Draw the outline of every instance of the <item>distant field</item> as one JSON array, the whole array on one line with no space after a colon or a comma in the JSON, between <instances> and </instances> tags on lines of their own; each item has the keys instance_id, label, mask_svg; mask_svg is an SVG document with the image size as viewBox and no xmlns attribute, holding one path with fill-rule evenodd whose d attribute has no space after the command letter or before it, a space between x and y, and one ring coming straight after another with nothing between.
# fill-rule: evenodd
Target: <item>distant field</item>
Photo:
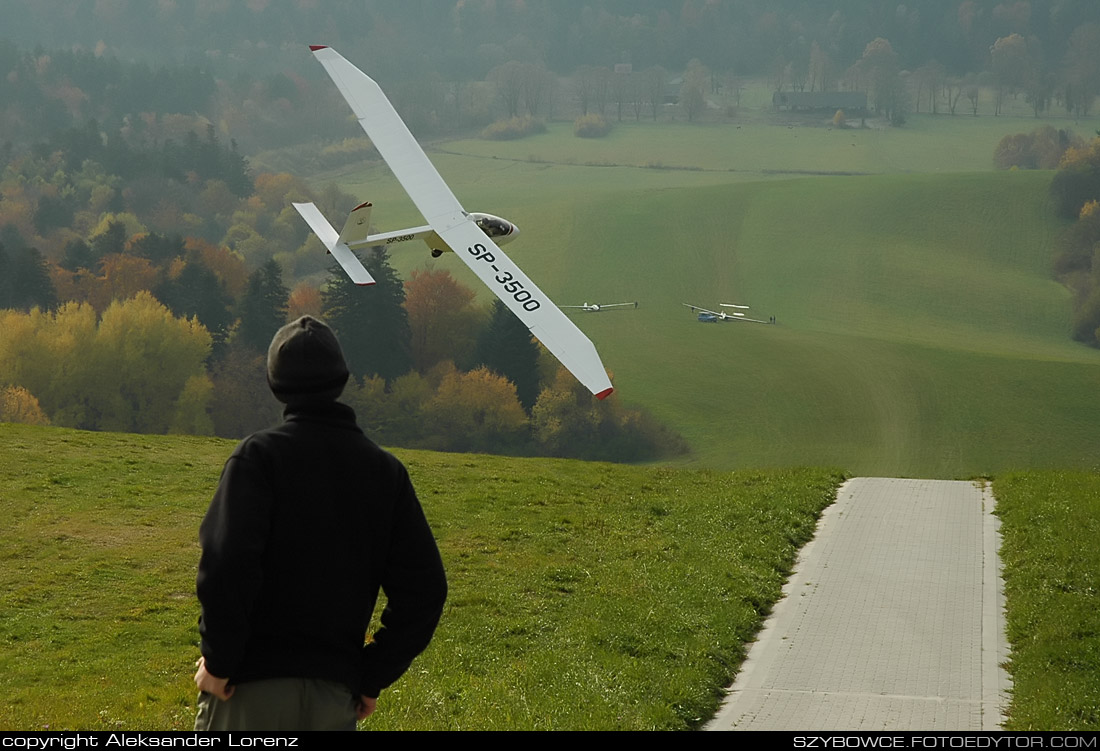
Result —
<instances>
[{"instance_id":1,"label":"distant field","mask_svg":"<svg viewBox=\"0 0 1100 751\"><path fill-rule=\"evenodd\" d=\"M553 127L548 135L506 144L472 141L445 144L444 148L483 156L432 155L468 208L500 213L519 223L524 235L507 250L557 303L640 301L639 309L580 316L575 320L595 341L625 402L646 407L686 436L694 449L690 462L721 468L826 464L865 474L958 478L1028 467L1098 467L1100 406L1091 396L1100 386L1100 353L1069 341L1069 294L1050 278L1050 262L1061 226L1045 205L1050 173L990 171L992 146L1003 132L1035 127L1025 119L928 117L905 129L849 133L812 129L760 128L758 149L721 149L717 143L751 137L733 128L658 125L624 128L608 142L588 142ZM387 230L415 220L415 211L380 167L342 177L344 187L375 202L375 220ZM779 326L697 324L683 302L712 307L723 301L749 304L759 317L777 316ZM879 172L885 174L778 178L724 170L747 160L800 169ZM853 135L880 144L865 162L842 158L843 149L794 151L779 146L785 140L819 144ZM643 165L649 160L708 169L578 166L604 148L605 160ZM412 244L392 256L402 273L431 261ZM433 262L482 290L453 257ZM490 158L528 154L574 166Z\"/></svg>"},{"instance_id":2,"label":"distant field","mask_svg":"<svg viewBox=\"0 0 1100 751\"><path fill-rule=\"evenodd\" d=\"M1100 121L1039 120L1030 117L912 116L904 128L885 128L878 121L873 128L836 130L803 115L790 119L800 124L788 128L778 114L756 112L743 122L691 124L664 120L620 123L603 139L574 138L570 122L551 122L546 133L514 141L456 140L427 144L428 154L468 208L500 213L530 206L535 201L567 201L581 189L586 195L635 189L672 189L820 173L898 174L991 171L995 146L1005 135L1029 131L1046 124L1069 129L1088 139L1100 126ZM375 220L382 229L420 221L417 213L383 164L350 164L343 170L313 176L320 184L333 179L355 195L375 203ZM348 137L361 134L349 126Z\"/></svg>"},{"instance_id":3,"label":"distant field","mask_svg":"<svg viewBox=\"0 0 1100 751\"><path fill-rule=\"evenodd\" d=\"M833 500L842 473L826 470L721 472L631 467L566 461L402 452L440 546L451 586L447 608L433 644L401 682L383 694L370 729L689 729L711 715L759 624L777 598L798 548L811 537L818 513ZM233 442L173 436L135 436L0 424L0 657L0 730L187 729L193 726L198 606L194 594L198 525Z\"/></svg>"}]
</instances>

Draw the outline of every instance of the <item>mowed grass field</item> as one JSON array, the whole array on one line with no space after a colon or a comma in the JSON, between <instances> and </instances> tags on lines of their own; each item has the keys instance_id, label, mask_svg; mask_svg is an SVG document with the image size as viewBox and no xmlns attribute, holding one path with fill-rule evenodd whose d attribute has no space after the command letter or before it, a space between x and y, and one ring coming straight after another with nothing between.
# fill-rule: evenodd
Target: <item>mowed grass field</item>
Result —
<instances>
[{"instance_id":1,"label":"mowed grass field","mask_svg":"<svg viewBox=\"0 0 1100 751\"><path fill-rule=\"evenodd\" d=\"M557 125L546 134L515 142L462 141L444 144L431 155L468 209L495 212L518 222L524 234L505 249L557 303L639 301L638 309L575 316L613 373L621 400L650 410L689 439L694 453L685 461L720 468L833 464L858 474L958 478L1032 467L1096 468L1100 406L1091 396L1100 386L1100 354L1068 339L1071 299L1051 277L1051 262L1062 226L1046 205L1051 172L992 172L992 148L1005 133L1029 131L1040 123L1028 118L913 117L908 128L844 131L805 127L629 125L600 140L577 139ZM374 219L382 231L418 221L414 210L384 167L376 165L338 177L345 189L375 203ZM756 317L776 316L778 325L697 323L683 302L714 308L721 302L748 304ZM426 265L448 268L487 298L481 287L453 256L430 261L420 246L395 248L392 259L402 272ZM798 172L866 172L875 174L792 176Z\"/></svg>"},{"instance_id":2,"label":"mowed grass field","mask_svg":"<svg viewBox=\"0 0 1100 751\"><path fill-rule=\"evenodd\" d=\"M401 451L439 543L451 586L448 604L434 642L402 681L382 695L378 713L364 726L373 729L689 729L709 717L743 657L745 648L778 595L799 547L809 539L820 511L832 501L843 474L832 469L724 472ZM0 730L132 729L188 729L193 726L196 692L191 678L199 652L194 584L198 558L197 529L232 442L216 439L93 433L0 424L0 661Z\"/></svg>"}]
</instances>

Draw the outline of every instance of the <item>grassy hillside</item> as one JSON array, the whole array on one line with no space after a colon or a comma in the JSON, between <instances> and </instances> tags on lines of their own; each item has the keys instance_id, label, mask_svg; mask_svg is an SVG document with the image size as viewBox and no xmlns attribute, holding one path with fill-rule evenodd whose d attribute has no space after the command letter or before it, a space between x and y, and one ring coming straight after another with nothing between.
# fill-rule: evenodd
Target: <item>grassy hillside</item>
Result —
<instances>
[{"instance_id":1,"label":"grassy hillside","mask_svg":"<svg viewBox=\"0 0 1100 751\"><path fill-rule=\"evenodd\" d=\"M442 551L450 586L449 601L433 644L395 688L384 693L371 729L685 729L710 715L780 587L799 547L810 537L819 512L832 501L842 475L826 470L720 472L630 467L563 461L402 452ZM190 728L194 720L194 663L198 656L194 580L198 557L197 528L232 442L184 437L117 435L0 424L0 643L0 730Z\"/></svg>"},{"instance_id":2,"label":"grassy hillside","mask_svg":"<svg viewBox=\"0 0 1100 751\"><path fill-rule=\"evenodd\" d=\"M1099 406L1090 396L1100 384L1100 353L1069 341L1069 294L1050 278L1050 260L1061 227L1045 206L1050 173L1008 172L834 176L746 180L740 172L573 166L436 154L435 158L466 206L497 212L519 222L524 234L506 250L559 304L639 300L639 309L576 316L596 344L625 402L646 407L686 436L695 450L690 461L721 468L822 464L843 466L856 473L955 478L1028 467L1097 467ZM346 177L348 189L375 199L375 219L386 229L414 220L414 212L386 175L376 168ZM759 317L777 316L779 326L697 324L683 302L712 307L723 301L750 304ZM526 147L561 159L568 148L579 154L588 142L552 132L542 148L539 139L508 144L464 142L447 148L507 154ZM708 164L707 128L682 130L677 146L689 166ZM410 244L393 255L402 271L430 262L421 248ZM482 291L454 257L435 261ZM929 169L946 166L936 151L926 149ZM920 133L891 132L873 137L920 138ZM887 154L908 154L899 145Z\"/></svg>"},{"instance_id":3,"label":"grassy hillside","mask_svg":"<svg viewBox=\"0 0 1100 751\"><path fill-rule=\"evenodd\" d=\"M371 729L688 729L710 714L743 656L745 645L776 598L796 550L811 535L816 516L832 499L842 474L825 470L723 472L629 467L563 461L399 452L409 468L447 564L451 594L437 638L404 679L384 695ZM136 436L0 424L0 641L0 730L188 729L194 721L193 672L197 651L195 576L198 525L231 442L187 437ZM1008 728L1019 730L1094 730L1100 727L1095 594L1098 475L1043 471L999 476L993 486L1002 523L1013 693Z\"/></svg>"}]
</instances>

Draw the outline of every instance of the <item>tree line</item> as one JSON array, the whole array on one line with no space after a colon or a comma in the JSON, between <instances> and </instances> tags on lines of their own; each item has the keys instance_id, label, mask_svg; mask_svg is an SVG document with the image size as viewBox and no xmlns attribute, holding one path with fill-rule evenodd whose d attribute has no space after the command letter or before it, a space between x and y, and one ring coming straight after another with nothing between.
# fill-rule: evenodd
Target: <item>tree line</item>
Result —
<instances>
[{"instance_id":1,"label":"tree line","mask_svg":"<svg viewBox=\"0 0 1100 751\"><path fill-rule=\"evenodd\" d=\"M234 133L246 152L299 141L302 131L329 137L341 132L338 118L316 119L317 103L340 104L302 47L282 40L311 38L340 47L381 82L414 132L422 135L466 129L521 116L574 119L597 107L601 115L622 119L628 109L636 120L665 99L667 83L683 72L682 108L689 120L699 116L701 96L720 94L735 103L744 78L766 78L774 90L815 91L842 88L867 91L876 110L891 116L906 110L976 114L984 97L996 115L1008 100L1023 96L1038 116L1060 108L1078 118L1087 115L1100 88L1100 4L1084 0L934 0L903 4L856 0L810 3L794 0L559 0L551 4L473 0L412 3L401 0L334 0L321 6L302 0L250 4L113 2L89 6L80 0L12 0L23 11L8 14L11 39L48 39L60 50L21 52L10 42L0 43L0 102L20 103L3 116L4 132L54 130L73 118L97 118L108 132L117 125L107 118L129 112L200 113ZM610 75L626 66L639 75ZM352 17L357 24L339 24L334 19Z\"/></svg>"},{"instance_id":2,"label":"tree line","mask_svg":"<svg viewBox=\"0 0 1100 751\"><path fill-rule=\"evenodd\" d=\"M84 429L205 434L239 437L278 422L280 407L266 387L266 348L274 331L291 315L310 312L330 322L341 338L352 377L342 399L356 408L365 429L380 443L438 450L547 455L625 461L653 459L687 450L682 439L639 410L625 409L613 399L600 403L533 340L525 326L498 301L487 314L473 304L474 294L443 271L423 271L402 283L379 246L363 261L378 283L369 290L354 286L339 272L315 295L300 295L296 311L274 259L250 274L234 312L235 320L219 344L196 315L178 314L144 289L126 299L114 298L100 314L90 302L67 301L51 309L0 310L0 420L62 425Z\"/></svg>"},{"instance_id":3,"label":"tree line","mask_svg":"<svg viewBox=\"0 0 1100 751\"><path fill-rule=\"evenodd\" d=\"M263 358L272 333L289 318L308 313L330 319L344 340L355 377L346 392L375 436L385 443L451 450L503 451L632 460L683 450L682 442L655 422L615 403L595 405L583 390L567 401L540 398L569 388L571 376L556 374L521 323L503 308L492 313L474 306L474 293L441 272L418 272L403 284L378 248L364 258L379 284L363 291L338 274L328 282L324 249L289 205L295 201L312 200L333 217L347 212L356 201L332 185L315 192L289 173L254 173L231 139L225 144L214 127L198 116L139 115L108 119L118 125L111 130L95 119L44 134L25 147L7 148L0 183L0 304L6 329L0 336L0 419L42 422L87 429L212 434L236 437L277 422L280 408L267 391ZM588 405L563 417L563 403Z\"/></svg>"},{"instance_id":4,"label":"tree line","mask_svg":"<svg viewBox=\"0 0 1100 751\"><path fill-rule=\"evenodd\" d=\"M1089 143L1077 142L1067 148L1052 181L1050 191L1055 210L1061 217L1072 221L1060 239L1054 266L1055 277L1068 287L1074 295L1074 311L1072 323L1072 338L1095 347L1100 347L1100 260L1097 256L1097 250L1100 246L1100 132Z\"/></svg>"}]
</instances>

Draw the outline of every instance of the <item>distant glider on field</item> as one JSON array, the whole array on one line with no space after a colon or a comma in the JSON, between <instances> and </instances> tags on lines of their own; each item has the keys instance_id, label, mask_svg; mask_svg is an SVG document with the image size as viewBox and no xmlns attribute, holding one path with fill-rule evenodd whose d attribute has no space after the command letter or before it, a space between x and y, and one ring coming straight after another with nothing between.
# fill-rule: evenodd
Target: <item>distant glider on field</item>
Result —
<instances>
[{"instance_id":1,"label":"distant glider on field","mask_svg":"<svg viewBox=\"0 0 1100 751\"><path fill-rule=\"evenodd\" d=\"M587 312L600 312L610 308L631 307L638 308L638 301L630 302L607 304L590 304L586 302L581 305L565 305L560 307L570 309L578 309Z\"/></svg>"},{"instance_id":2,"label":"distant glider on field","mask_svg":"<svg viewBox=\"0 0 1100 751\"><path fill-rule=\"evenodd\" d=\"M753 322L765 324L770 323L767 321L747 317L745 313L739 312L728 313L724 311L718 312L687 303L682 304L697 313L697 321L702 322L711 323L736 321L741 322ZM749 306L743 305L722 303L719 307L725 307L743 310L749 309Z\"/></svg>"},{"instance_id":3,"label":"distant glider on field","mask_svg":"<svg viewBox=\"0 0 1100 751\"><path fill-rule=\"evenodd\" d=\"M369 236L370 203L363 203L352 211L338 234L313 203L294 203L295 207L355 284L368 285L375 283L350 248L423 239L436 257L449 250L455 253L565 367L600 400L614 390L594 345L566 316L497 246L517 237L519 230L514 224L493 215L466 212L427 157L377 83L328 46L311 46L314 56L321 62L359 121L371 141L425 219L428 225Z\"/></svg>"}]
</instances>

